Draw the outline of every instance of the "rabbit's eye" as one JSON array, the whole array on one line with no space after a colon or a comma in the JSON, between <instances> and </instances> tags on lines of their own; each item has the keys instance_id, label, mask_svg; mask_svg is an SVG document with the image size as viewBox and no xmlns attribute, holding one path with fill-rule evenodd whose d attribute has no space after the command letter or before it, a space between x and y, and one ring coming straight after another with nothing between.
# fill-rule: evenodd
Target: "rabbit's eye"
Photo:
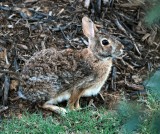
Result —
<instances>
[{"instance_id":1,"label":"rabbit's eye","mask_svg":"<svg viewBox=\"0 0 160 134\"><path fill-rule=\"evenodd\" d=\"M107 39L103 39L102 42L103 45L109 45L109 41Z\"/></svg>"}]
</instances>

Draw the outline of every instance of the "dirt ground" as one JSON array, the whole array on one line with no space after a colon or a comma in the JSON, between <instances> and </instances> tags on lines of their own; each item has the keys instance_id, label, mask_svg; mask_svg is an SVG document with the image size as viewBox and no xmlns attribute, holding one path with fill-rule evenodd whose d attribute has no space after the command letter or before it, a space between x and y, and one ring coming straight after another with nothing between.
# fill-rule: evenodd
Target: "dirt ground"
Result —
<instances>
[{"instance_id":1,"label":"dirt ground","mask_svg":"<svg viewBox=\"0 0 160 134\"><path fill-rule=\"evenodd\" d=\"M81 101L82 105L92 105L96 107L101 106L108 108L112 108L120 98L120 94L125 93L128 99L135 99L140 95L147 95L143 84L143 80L160 65L160 37L159 39L160 32L158 25L147 27L144 19L145 13L149 10L150 4L148 3L135 1L130 2L127 0L109 0L106 4L102 3L96 3L96 1L91 1L89 8L84 7L84 1L81 2L77 0L67 1L69 0L24 0L4 0L0 2L0 101L0 114L3 117L9 117L17 112L17 114L27 110L34 111L40 109L34 104L17 99L16 100L17 93L17 89L14 89L14 80L18 80L20 77L20 73L26 61L36 52L46 48L54 47L60 50L68 48L77 49L82 49L87 46L86 43L86 39L82 33L81 20L83 16L89 16L94 21L99 31L106 32L116 37L125 47L124 54L121 58L114 60L114 65L111 73L100 94L96 97L82 98Z\"/></svg>"}]
</instances>

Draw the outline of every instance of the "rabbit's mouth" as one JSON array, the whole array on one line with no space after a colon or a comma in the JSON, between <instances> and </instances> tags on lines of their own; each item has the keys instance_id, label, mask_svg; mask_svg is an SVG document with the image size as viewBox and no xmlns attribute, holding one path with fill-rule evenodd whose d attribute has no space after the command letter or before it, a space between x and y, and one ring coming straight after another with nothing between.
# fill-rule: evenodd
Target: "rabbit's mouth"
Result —
<instances>
[{"instance_id":1,"label":"rabbit's mouth","mask_svg":"<svg viewBox=\"0 0 160 134\"><path fill-rule=\"evenodd\" d=\"M113 53L98 53L98 58L101 59L111 58L115 58L121 56L123 54L123 50L118 51Z\"/></svg>"},{"instance_id":2,"label":"rabbit's mouth","mask_svg":"<svg viewBox=\"0 0 160 134\"><path fill-rule=\"evenodd\" d=\"M111 58L113 56L111 54L105 53L98 53L98 56L102 58L101 59L107 58Z\"/></svg>"}]
</instances>

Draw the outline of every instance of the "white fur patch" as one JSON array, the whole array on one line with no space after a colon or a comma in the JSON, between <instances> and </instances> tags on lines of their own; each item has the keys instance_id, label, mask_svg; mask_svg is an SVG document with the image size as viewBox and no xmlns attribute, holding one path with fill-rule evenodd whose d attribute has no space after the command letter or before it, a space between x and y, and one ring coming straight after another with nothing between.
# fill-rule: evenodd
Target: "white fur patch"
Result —
<instances>
[{"instance_id":1,"label":"white fur patch","mask_svg":"<svg viewBox=\"0 0 160 134\"><path fill-rule=\"evenodd\" d=\"M57 104L63 101L68 100L69 100L69 99L71 95L67 90L66 92L64 92L57 97L55 97L55 98L48 101L47 100L47 104Z\"/></svg>"},{"instance_id":2,"label":"white fur patch","mask_svg":"<svg viewBox=\"0 0 160 134\"><path fill-rule=\"evenodd\" d=\"M71 95L70 93L66 92L63 93L59 96L56 98L55 98L58 103L69 99Z\"/></svg>"},{"instance_id":3,"label":"white fur patch","mask_svg":"<svg viewBox=\"0 0 160 134\"><path fill-rule=\"evenodd\" d=\"M101 87L102 87L104 83L100 83L100 84L94 86L86 90L85 91L82 96L88 96L97 95L101 89Z\"/></svg>"}]
</instances>

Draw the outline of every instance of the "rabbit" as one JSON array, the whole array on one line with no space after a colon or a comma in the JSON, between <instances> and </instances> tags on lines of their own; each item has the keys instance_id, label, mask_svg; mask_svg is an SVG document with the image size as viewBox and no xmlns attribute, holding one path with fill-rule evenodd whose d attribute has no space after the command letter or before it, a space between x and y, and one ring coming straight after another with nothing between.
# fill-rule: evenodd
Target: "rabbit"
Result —
<instances>
[{"instance_id":1,"label":"rabbit","mask_svg":"<svg viewBox=\"0 0 160 134\"><path fill-rule=\"evenodd\" d=\"M82 26L84 35L88 38L89 46L81 50L77 50L67 49L58 51L54 48L50 48L41 50L40 52L36 52L25 64L22 70L21 75L23 82L24 80L23 88L21 92L25 97L28 101L29 100L33 102L42 101L46 102L42 106L42 108L47 109L60 114L64 114L68 111L64 108L57 106L57 104L65 100L67 101L68 108L72 110L81 108L80 107L79 101L82 96L90 96L98 94L107 79L112 67L112 59L120 56L123 52L123 45L118 41L111 37L110 35L106 34L99 33L91 19L86 16L82 18Z\"/></svg>"}]
</instances>

